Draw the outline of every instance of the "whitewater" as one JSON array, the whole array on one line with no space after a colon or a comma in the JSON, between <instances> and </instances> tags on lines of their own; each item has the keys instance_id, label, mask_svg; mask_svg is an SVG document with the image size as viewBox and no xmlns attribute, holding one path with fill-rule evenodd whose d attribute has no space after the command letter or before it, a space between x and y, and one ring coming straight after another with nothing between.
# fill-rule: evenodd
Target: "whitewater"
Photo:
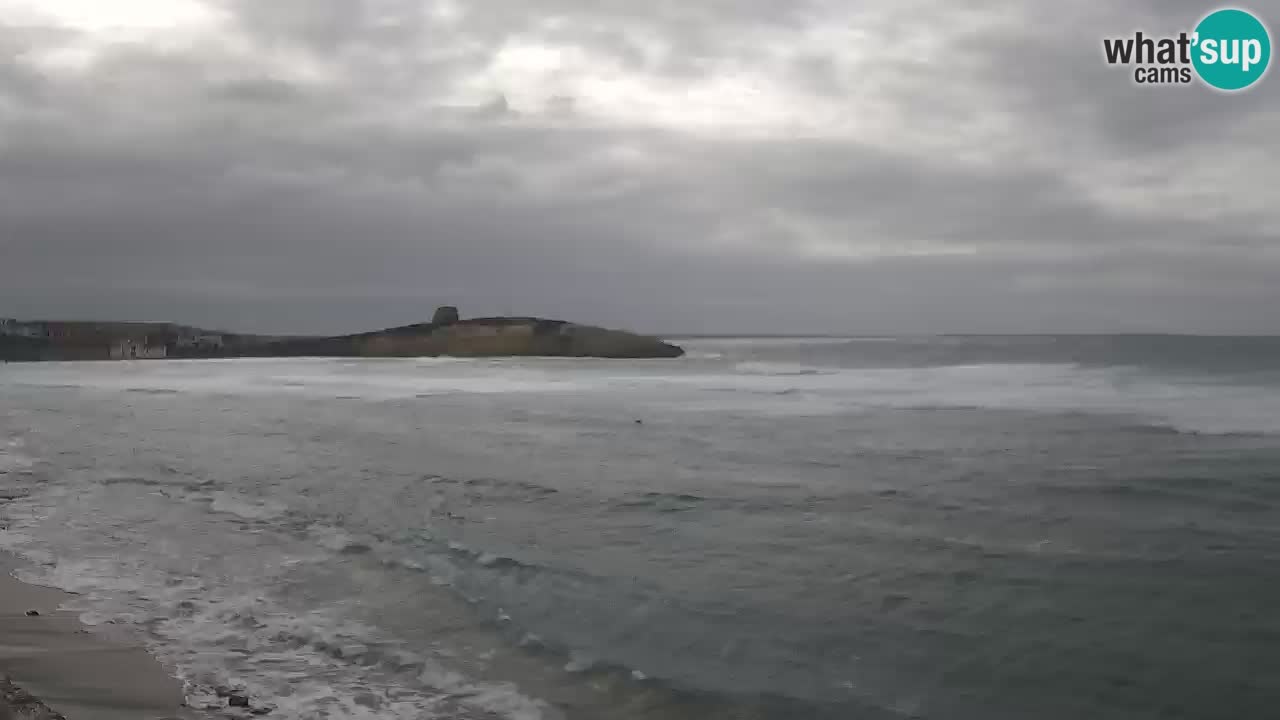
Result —
<instances>
[{"instance_id":1,"label":"whitewater","mask_svg":"<svg viewBox=\"0 0 1280 720\"><path fill-rule=\"evenodd\" d=\"M276 718L904 718L1128 718L1264 716L1280 697L1273 647L1280 588L1271 569L1280 552L1280 345L1267 338L1043 337L685 339L685 359L634 361L571 359L289 359L5 365L0 372L0 488L14 499L0 506L0 548L20 558L19 578L77 593L72 606L87 624L132 632L185 685L190 705L212 712L230 688L273 706Z\"/></svg>"}]
</instances>

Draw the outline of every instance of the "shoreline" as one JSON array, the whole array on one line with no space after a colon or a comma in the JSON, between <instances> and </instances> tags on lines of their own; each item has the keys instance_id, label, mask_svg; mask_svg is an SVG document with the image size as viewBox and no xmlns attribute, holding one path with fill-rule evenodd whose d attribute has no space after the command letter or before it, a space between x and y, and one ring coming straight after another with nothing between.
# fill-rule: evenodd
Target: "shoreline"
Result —
<instances>
[{"instance_id":1,"label":"shoreline","mask_svg":"<svg viewBox=\"0 0 1280 720\"><path fill-rule=\"evenodd\" d=\"M144 648L122 637L109 637L106 633L94 631L81 623L76 612L60 609L73 595L58 590L22 582L11 574L20 562L8 553L0 553L0 720L194 720L198 717L187 708L181 683L170 675Z\"/></svg>"},{"instance_id":2,"label":"shoreline","mask_svg":"<svg viewBox=\"0 0 1280 720\"><path fill-rule=\"evenodd\" d=\"M13 684L7 676L0 676L0 718L7 720L66 720L65 716L51 709L41 701L22 689Z\"/></svg>"}]
</instances>

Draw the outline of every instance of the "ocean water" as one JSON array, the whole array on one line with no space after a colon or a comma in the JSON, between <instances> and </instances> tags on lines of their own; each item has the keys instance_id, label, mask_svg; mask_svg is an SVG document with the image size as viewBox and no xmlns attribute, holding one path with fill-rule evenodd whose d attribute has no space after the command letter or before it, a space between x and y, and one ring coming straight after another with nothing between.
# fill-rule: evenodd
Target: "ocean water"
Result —
<instances>
[{"instance_id":1,"label":"ocean water","mask_svg":"<svg viewBox=\"0 0 1280 720\"><path fill-rule=\"evenodd\" d=\"M25 559L20 577L72 591L84 621L134 632L185 684L193 706L220 707L219 689L243 691L278 718L727 720L1264 718L1280 709L1280 339L1049 336L688 340L685 359L646 361L556 359L262 360L0 365L0 496L0 547Z\"/></svg>"}]
</instances>

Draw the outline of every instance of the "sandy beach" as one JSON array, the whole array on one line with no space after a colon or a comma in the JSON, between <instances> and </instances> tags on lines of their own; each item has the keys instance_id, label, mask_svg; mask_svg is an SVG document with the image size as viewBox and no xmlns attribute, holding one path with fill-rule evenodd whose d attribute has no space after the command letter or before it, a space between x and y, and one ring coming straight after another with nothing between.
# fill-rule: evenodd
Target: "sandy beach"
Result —
<instances>
[{"instance_id":1,"label":"sandy beach","mask_svg":"<svg viewBox=\"0 0 1280 720\"><path fill-rule=\"evenodd\" d=\"M73 613L58 608L71 596L61 591L29 585L9 576L10 558L0 560L6 571L0 575L0 677L7 677L12 682L0 684L0 720L51 720L64 717L68 720L151 720L191 718L184 713L181 686L143 649L124 640L88 630Z\"/></svg>"}]
</instances>

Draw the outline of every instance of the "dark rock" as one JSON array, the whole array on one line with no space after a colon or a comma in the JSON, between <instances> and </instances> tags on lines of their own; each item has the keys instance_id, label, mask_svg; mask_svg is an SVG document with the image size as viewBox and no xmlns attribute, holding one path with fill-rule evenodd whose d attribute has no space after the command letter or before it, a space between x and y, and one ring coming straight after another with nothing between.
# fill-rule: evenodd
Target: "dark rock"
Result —
<instances>
[{"instance_id":1,"label":"dark rock","mask_svg":"<svg viewBox=\"0 0 1280 720\"><path fill-rule=\"evenodd\" d=\"M35 617L41 614L36 610L32 609L26 611L25 615L29 617Z\"/></svg>"},{"instance_id":2,"label":"dark rock","mask_svg":"<svg viewBox=\"0 0 1280 720\"><path fill-rule=\"evenodd\" d=\"M390 328L351 335L289 339L257 346L247 355L273 357L429 357L442 355L472 357L546 356L620 358L676 358L684 354L683 349L654 337L603 328L532 317L497 317L460 320L455 307L445 306L438 309L432 322Z\"/></svg>"},{"instance_id":3,"label":"dark rock","mask_svg":"<svg viewBox=\"0 0 1280 720\"><path fill-rule=\"evenodd\" d=\"M266 715L271 713L275 708L271 706L259 706L251 709L251 713L254 715Z\"/></svg>"},{"instance_id":4,"label":"dark rock","mask_svg":"<svg viewBox=\"0 0 1280 720\"><path fill-rule=\"evenodd\" d=\"M48 708L39 700L24 690L13 685L8 676L0 676L0 719L12 718L26 720L66 720L65 716Z\"/></svg>"},{"instance_id":5,"label":"dark rock","mask_svg":"<svg viewBox=\"0 0 1280 720\"><path fill-rule=\"evenodd\" d=\"M654 337L598 327L572 324L567 324L560 329L564 344L562 354L572 356L614 358L673 358L682 356L684 352L682 348L662 341Z\"/></svg>"},{"instance_id":6,"label":"dark rock","mask_svg":"<svg viewBox=\"0 0 1280 720\"><path fill-rule=\"evenodd\" d=\"M460 315L457 307L453 306L440 306L435 312L433 316L432 323L438 325L449 325L457 323L460 319Z\"/></svg>"},{"instance_id":7,"label":"dark rock","mask_svg":"<svg viewBox=\"0 0 1280 720\"><path fill-rule=\"evenodd\" d=\"M249 700L245 695L231 694L228 698L228 705L234 707L242 707L247 708L250 704Z\"/></svg>"}]
</instances>

